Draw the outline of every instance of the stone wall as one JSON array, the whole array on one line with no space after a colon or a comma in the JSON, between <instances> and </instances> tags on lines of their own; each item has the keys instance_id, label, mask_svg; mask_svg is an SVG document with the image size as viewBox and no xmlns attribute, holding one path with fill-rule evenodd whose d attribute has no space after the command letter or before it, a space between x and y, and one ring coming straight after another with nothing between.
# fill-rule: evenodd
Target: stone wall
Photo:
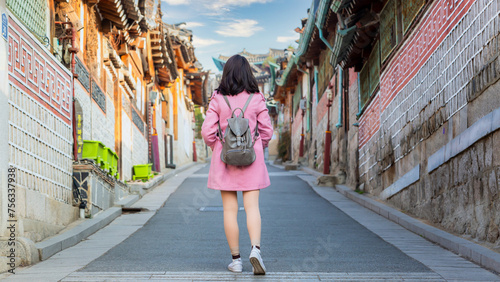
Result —
<instances>
[{"instance_id":1,"label":"stone wall","mask_svg":"<svg viewBox=\"0 0 500 282\"><path fill-rule=\"evenodd\" d=\"M158 99L158 103L156 105L157 110L156 111L156 127L158 139L158 148L160 167L160 171L164 168L166 164L165 159L165 139L164 137L166 133L165 130L165 123L163 119L162 118L162 104Z\"/></svg>"},{"instance_id":2,"label":"stone wall","mask_svg":"<svg viewBox=\"0 0 500 282\"><path fill-rule=\"evenodd\" d=\"M499 25L499 9L497 0L462 1L457 11L446 11L449 16L434 22L431 17L438 14L444 1L436 1L420 22L420 28L415 29L416 35L410 38L387 65L381 76L381 91L373 99L361 118L360 125L359 164L360 182L364 184L367 191L389 201L394 205L412 214L430 221L450 231L498 243L498 213L500 206L498 199L499 177L494 142L498 142L498 119L495 115L500 107L500 94ZM403 55L411 50L432 51L428 56L417 53L414 58L422 59L419 64L408 64ZM419 33L435 32L439 45L421 49L417 48L428 34ZM432 31L421 27L432 23L437 25Z\"/></svg>"},{"instance_id":3,"label":"stone wall","mask_svg":"<svg viewBox=\"0 0 500 282\"><path fill-rule=\"evenodd\" d=\"M299 160L299 153L301 134L302 130L302 126L306 126L304 120L304 125L302 125L303 123L302 110L299 109L296 114L293 120L291 127L292 128L291 135L292 157L293 162L298 162ZM305 121L305 116L304 119Z\"/></svg>"},{"instance_id":4,"label":"stone wall","mask_svg":"<svg viewBox=\"0 0 500 282\"><path fill-rule=\"evenodd\" d=\"M134 125L131 126L132 146L132 165L143 164L147 164L148 162L148 143L145 135ZM123 134L127 134L124 131Z\"/></svg>"},{"instance_id":5,"label":"stone wall","mask_svg":"<svg viewBox=\"0 0 500 282\"><path fill-rule=\"evenodd\" d=\"M90 95L78 81L75 81L75 98L80 104L83 110L83 131L82 136L84 140L90 140L101 141L106 146L115 151L115 134L114 130L115 126L115 110L113 101L107 94L105 97L106 111L104 112L93 100Z\"/></svg>"},{"instance_id":6,"label":"stone wall","mask_svg":"<svg viewBox=\"0 0 500 282\"><path fill-rule=\"evenodd\" d=\"M450 231L459 234L464 234L479 240L499 244L500 210L500 199L499 195L500 181L500 155L499 150L493 150L500 145L500 130L487 136L474 144L469 148L428 174L424 174L417 183L412 184L402 191L390 198L389 202L401 209L437 224Z\"/></svg>"},{"instance_id":7,"label":"stone wall","mask_svg":"<svg viewBox=\"0 0 500 282\"><path fill-rule=\"evenodd\" d=\"M5 183L12 183L14 187L0 184L6 192L8 187L15 189L15 207L8 217L17 219L16 233L18 237L24 237L36 242L55 234L77 218L77 210L72 207L71 179L72 167L72 142L70 101L71 93L71 73L56 60L15 18L9 16L9 30L8 37L9 49L6 64L9 79L3 83L8 85L7 94L8 128L3 128L3 136L8 143L8 162L3 164L16 169L10 172L13 183L2 177ZM1 214L7 214L6 208Z\"/></svg>"},{"instance_id":8,"label":"stone wall","mask_svg":"<svg viewBox=\"0 0 500 282\"><path fill-rule=\"evenodd\" d=\"M121 159L120 159L122 170L121 174L122 179L127 181L132 179L132 143L133 145L132 136L132 126L134 126L128 114L122 109L122 146Z\"/></svg>"},{"instance_id":9,"label":"stone wall","mask_svg":"<svg viewBox=\"0 0 500 282\"><path fill-rule=\"evenodd\" d=\"M347 127L348 131L346 137L347 144L345 145L346 155L346 164L345 169L346 183L348 186L358 188L358 164L359 155L358 146L358 136L357 115L359 111L359 98L358 77L352 68L349 73L345 72L345 75L349 75L349 83L348 96L350 97L348 103L348 115L347 122L343 125Z\"/></svg>"},{"instance_id":10,"label":"stone wall","mask_svg":"<svg viewBox=\"0 0 500 282\"><path fill-rule=\"evenodd\" d=\"M178 98L178 126L178 139L174 141L174 162L178 167L190 163L192 160L193 134L192 123L193 117L193 113L186 108L186 104L184 98Z\"/></svg>"},{"instance_id":11,"label":"stone wall","mask_svg":"<svg viewBox=\"0 0 500 282\"><path fill-rule=\"evenodd\" d=\"M92 134L91 127L92 122L91 113L92 106L91 101L91 97L85 89L78 80L75 80L74 86L74 90L75 98L81 106L83 115L82 120L83 118L82 127L82 136L83 140L92 140L91 137Z\"/></svg>"},{"instance_id":12,"label":"stone wall","mask_svg":"<svg viewBox=\"0 0 500 282\"><path fill-rule=\"evenodd\" d=\"M212 150L207 146L203 140L204 139L196 139L197 160L197 162L203 163L208 161L206 159L212 157Z\"/></svg>"},{"instance_id":13,"label":"stone wall","mask_svg":"<svg viewBox=\"0 0 500 282\"><path fill-rule=\"evenodd\" d=\"M91 140L97 140L102 142L105 146L115 150L115 115L114 104L111 98L107 95L105 95L106 105L106 112L104 113L95 102L92 103L92 110L91 114L92 118L91 125Z\"/></svg>"},{"instance_id":14,"label":"stone wall","mask_svg":"<svg viewBox=\"0 0 500 282\"><path fill-rule=\"evenodd\" d=\"M274 128L273 136L268 145L269 150L268 148L269 156L270 160L274 160L277 158L278 154L279 135L279 130L276 125L277 124L273 124Z\"/></svg>"}]
</instances>

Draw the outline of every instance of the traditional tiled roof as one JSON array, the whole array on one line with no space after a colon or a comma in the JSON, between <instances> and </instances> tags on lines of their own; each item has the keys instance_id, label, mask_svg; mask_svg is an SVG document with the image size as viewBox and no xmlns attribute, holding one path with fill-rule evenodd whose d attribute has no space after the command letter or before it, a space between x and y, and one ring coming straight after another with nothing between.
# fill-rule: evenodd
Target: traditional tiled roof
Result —
<instances>
[{"instance_id":1,"label":"traditional tiled roof","mask_svg":"<svg viewBox=\"0 0 500 282\"><path fill-rule=\"evenodd\" d=\"M95 7L101 18L108 20L124 32L124 38L127 43L131 43L136 37L141 36L143 32L149 28L141 25L140 22L144 20L144 15L140 8L140 4L145 2L147 0L100 0Z\"/></svg>"},{"instance_id":2,"label":"traditional tiled roof","mask_svg":"<svg viewBox=\"0 0 500 282\"><path fill-rule=\"evenodd\" d=\"M268 54L254 54L250 53L245 49L237 54L243 56L253 65L261 65L269 56L277 60L282 60L286 57L286 53L284 49L274 49L270 48ZM231 56L220 55L218 58L213 58L215 64L221 72L225 63Z\"/></svg>"}]
</instances>

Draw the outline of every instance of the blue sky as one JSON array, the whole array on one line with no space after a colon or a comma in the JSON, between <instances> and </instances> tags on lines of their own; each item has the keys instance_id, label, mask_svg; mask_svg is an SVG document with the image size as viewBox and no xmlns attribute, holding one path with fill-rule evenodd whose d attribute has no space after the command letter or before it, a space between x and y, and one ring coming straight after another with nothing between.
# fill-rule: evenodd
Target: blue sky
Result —
<instances>
[{"instance_id":1,"label":"blue sky","mask_svg":"<svg viewBox=\"0 0 500 282\"><path fill-rule=\"evenodd\" d=\"M301 19L307 16L307 10L311 4L311 0L162 0L163 21L171 24L186 22L185 28L192 29L194 36L195 55L203 65L205 70L210 69L214 72L218 71L211 58L221 55L230 55L240 52L244 48L251 53L267 53L270 48L283 49L290 45L297 47L296 41L300 35L293 30L297 27L301 27Z\"/></svg>"}]
</instances>

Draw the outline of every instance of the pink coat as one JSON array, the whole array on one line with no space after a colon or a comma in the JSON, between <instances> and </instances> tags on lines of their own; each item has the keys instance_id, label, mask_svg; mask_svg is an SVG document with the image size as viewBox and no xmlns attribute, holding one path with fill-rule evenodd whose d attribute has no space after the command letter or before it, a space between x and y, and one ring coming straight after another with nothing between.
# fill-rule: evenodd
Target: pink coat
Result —
<instances>
[{"instance_id":1,"label":"pink coat","mask_svg":"<svg viewBox=\"0 0 500 282\"><path fill-rule=\"evenodd\" d=\"M260 135L255 142L254 147L256 158L254 162L248 166L242 167L227 165L221 161L220 155L222 148L222 143L216 136L219 120L223 134L228 124L227 119L231 117L231 112L221 93L215 91L212 96L201 131L203 137L206 143L213 151L208 179L208 188L219 190L236 191L244 191L260 189L264 188L270 185L270 181L266 165L264 159L264 150L273 134L273 130L263 94L261 93L255 93L245 112L244 117L249 119L249 126L252 132L252 137L255 133L256 124L258 121L258 130ZM250 94L245 91L234 96L227 96L232 108L235 109L238 107L243 108ZM239 114L239 109L235 114Z\"/></svg>"}]
</instances>

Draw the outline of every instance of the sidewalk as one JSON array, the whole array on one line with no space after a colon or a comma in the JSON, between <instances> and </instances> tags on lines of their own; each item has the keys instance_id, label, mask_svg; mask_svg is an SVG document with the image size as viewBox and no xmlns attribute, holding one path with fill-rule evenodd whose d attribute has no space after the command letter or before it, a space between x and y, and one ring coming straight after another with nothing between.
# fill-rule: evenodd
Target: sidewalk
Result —
<instances>
[{"instance_id":1,"label":"sidewalk","mask_svg":"<svg viewBox=\"0 0 500 282\"><path fill-rule=\"evenodd\" d=\"M336 191L347 198L368 209L385 218L426 239L487 269L500 273L500 254L480 245L446 232L442 230L426 224L417 219L375 200L357 193L345 185L336 185L335 190ZM316 178L324 175L308 167L299 168L310 175L310 177L298 176L305 181L320 195L331 202L335 201L335 197L328 191L332 187L321 187L316 185ZM270 164L277 167L282 168L284 166Z\"/></svg>"},{"instance_id":2,"label":"sidewalk","mask_svg":"<svg viewBox=\"0 0 500 282\"><path fill-rule=\"evenodd\" d=\"M124 214L120 212L115 218L111 219L111 223L77 244L77 245L57 253L48 259L31 266L17 268L15 274L4 273L0 275L0 279L8 278L4 281L58 281L73 272L85 266L95 259L101 256L110 249L117 245L143 226L163 205L170 196L182 183L187 177L205 165L206 164L196 164L186 166L177 170L177 173L172 174L168 180L155 188L134 203L129 206L133 208L141 208L144 210L137 214L132 213ZM112 209L122 209L116 207Z\"/></svg>"},{"instance_id":3,"label":"sidewalk","mask_svg":"<svg viewBox=\"0 0 500 282\"><path fill-rule=\"evenodd\" d=\"M179 173L197 165L197 163L190 163L179 168L158 176L146 183L134 183L130 184L130 190L137 194L131 194L115 204L114 206L100 212L93 218L83 220L79 223L65 230L58 234L35 244L35 246L39 254L40 260L45 260L57 253L61 251L77 244L92 234L106 226L111 222L122 214L122 208L127 207L132 207L138 200L149 192L149 190L156 187L168 179L173 177Z\"/></svg>"}]
</instances>

